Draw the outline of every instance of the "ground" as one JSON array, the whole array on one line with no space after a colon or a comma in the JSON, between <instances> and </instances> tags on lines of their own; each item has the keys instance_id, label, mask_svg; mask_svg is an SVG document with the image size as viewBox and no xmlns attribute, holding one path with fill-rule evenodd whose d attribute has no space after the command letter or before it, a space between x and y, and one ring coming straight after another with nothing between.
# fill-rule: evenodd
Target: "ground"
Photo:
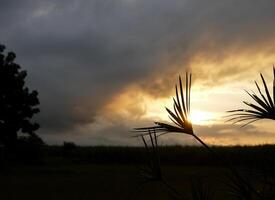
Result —
<instances>
[{"instance_id":1,"label":"ground","mask_svg":"<svg viewBox=\"0 0 275 200\"><path fill-rule=\"evenodd\" d=\"M7 200L33 200L37 199L44 200L54 199L63 200L110 199L173 199L173 193L163 184L159 182L153 182L145 184L141 183L142 179L138 176L139 171L136 166L126 165L117 165L109 164L91 165L86 165L32 166L18 166L0 175L1 180L0 185L2 199ZM190 166L186 167L182 166L163 166L164 176L167 183L178 191L183 197L190 197L191 193L191 180L202 180L213 194L216 198L221 196L224 200L227 195L224 189L226 183L225 170L220 167L208 167Z\"/></svg>"},{"instance_id":2,"label":"ground","mask_svg":"<svg viewBox=\"0 0 275 200\"><path fill-rule=\"evenodd\" d=\"M198 188L203 185L203 191L209 192L211 199L235 199L228 193L232 192L232 183L229 178L233 176L224 165L219 165L219 162L212 159L211 157L204 149L196 147L164 147L160 148L161 166L165 183L156 181L143 184L144 179L140 178L140 167L144 166L145 152L142 148L118 147L99 147L67 149L60 147L47 147L43 154L42 158L30 163L16 162L12 162L0 169L0 180L1 200L67 200L116 199L120 200L129 199L137 200L156 199L160 200L165 199L174 199L180 195L184 199L194 199L192 196L192 185ZM221 155L227 155L227 158L233 162L234 166L241 174L252 182L259 182L259 177L254 170L267 163L267 158L274 158L274 146L266 146L262 147L238 147L220 148L216 151Z\"/></svg>"}]
</instances>

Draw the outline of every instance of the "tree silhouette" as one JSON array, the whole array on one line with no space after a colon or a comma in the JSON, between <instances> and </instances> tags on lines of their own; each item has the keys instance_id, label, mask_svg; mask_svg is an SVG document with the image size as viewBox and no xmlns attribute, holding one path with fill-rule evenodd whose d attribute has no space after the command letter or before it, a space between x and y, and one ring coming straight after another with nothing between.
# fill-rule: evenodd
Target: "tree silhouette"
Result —
<instances>
[{"instance_id":1,"label":"tree silhouette","mask_svg":"<svg viewBox=\"0 0 275 200\"><path fill-rule=\"evenodd\" d=\"M14 63L15 57L16 59L16 54L12 52L4 53L5 46L0 44L0 143L3 143L4 145L11 146L15 145L18 137L18 132L22 133L29 134L29 136L35 136L34 131L40 127L37 123L31 122L32 116L40 111L37 107L39 105L38 92L34 90L35 91L29 91L28 87L25 86L25 79L27 75L26 71L21 69L20 65Z\"/></svg>"}]
</instances>

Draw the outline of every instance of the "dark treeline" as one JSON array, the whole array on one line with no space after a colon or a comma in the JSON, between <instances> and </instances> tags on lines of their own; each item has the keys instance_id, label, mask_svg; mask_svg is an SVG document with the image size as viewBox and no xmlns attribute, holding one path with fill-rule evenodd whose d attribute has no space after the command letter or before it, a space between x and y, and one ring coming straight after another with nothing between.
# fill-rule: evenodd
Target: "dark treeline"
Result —
<instances>
[{"instance_id":1,"label":"dark treeline","mask_svg":"<svg viewBox=\"0 0 275 200\"><path fill-rule=\"evenodd\" d=\"M66 145L62 146L45 146L42 151L43 155L43 161L47 163L55 162L62 163L84 164L88 163L95 164L141 164L147 161L145 159L147 153L143 147L118 147L108 146L82 147L70 145ZM239 165L264 167L263 165L275 165L275 145L263 145L261 146L244 146L222 147L214 147L217 153L226 158L234 165ZM159 149L160 160L162 165L223 165L210 155L204 148L195 146L161 146Z\"/></svg>"}]
</instances>

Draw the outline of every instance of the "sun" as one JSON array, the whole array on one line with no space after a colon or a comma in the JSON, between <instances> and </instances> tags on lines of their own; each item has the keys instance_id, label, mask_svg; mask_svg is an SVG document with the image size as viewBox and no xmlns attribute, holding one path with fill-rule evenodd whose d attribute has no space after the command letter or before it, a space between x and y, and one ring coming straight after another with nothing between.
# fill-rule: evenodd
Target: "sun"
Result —
<instances>
[{"instance_id":1,"label":"sun","mask_svg":"<svg viewBox=\"0 0 275 200\"><path fill-rule=\"evenodd\" d=\"M159 120L163 120L169 122L171 122L169 118L165 109L159 109L161 108L165 108L166 105L169 105L170 101L170 98L157 99L145 98L143 100L146 111L143 117L147 119L154 118L158 118ZM217 114L212 112L206 111L205 110L191 109L191 110L189 118L192 123L192 124L199 125L209 125L214 123L215 119L217 116Z\"/></svg>"},{"instance_id":2,"label":"sun","mask_svg":"<svg viewBox=\"0 0 275 200\"><path fill-rule=\"evenodd\" d=\"M191 110L190 117L190 121L194 124L203 125L212 123L212 122L214 118L214 117L213 113L205 111L197 110L193 110L192 112Z\"/></svg>"}]
</instances>

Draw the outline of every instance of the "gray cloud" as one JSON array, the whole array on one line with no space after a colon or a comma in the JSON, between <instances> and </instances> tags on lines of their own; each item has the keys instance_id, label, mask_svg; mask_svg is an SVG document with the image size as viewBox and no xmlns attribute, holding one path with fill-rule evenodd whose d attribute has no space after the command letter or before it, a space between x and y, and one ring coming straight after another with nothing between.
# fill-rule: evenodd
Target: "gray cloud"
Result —
<instances>
[{"instance_id":1,"label":"gray cloud","mask_svg":"<svg viewBox=\"0 0 275 200\"><path fill-rule=\"evenodd\" d=\"M0 5L1 42L17 53L18 57L17 62L29 72L28 80L31 87L39 90L41 102L41 113L38 118L42 126L41 133L58 132L62 133L93 122L103 106L114 96L130 84L136 83L146 92L156 97L168 94L178 72L188 67L193 56L199 52L216 62L220 62L232 51L252 48L256 45L268 45L274 37L275 29L273 25L275 2L271 0L267 1L205 1L192 0L182 1L173 0L169 1L163 0L158 1L132 0L105 1L99 0L88 1L82 0L54 0L40 1L28 0L24 1L1 0ZM222 69L217 69L217 73L221 78L225 75L229 76L228 70ZM202 72L200 76L207 76ZM236 73L231 70L232 76ZM239 72L244 69L240 68Z\"/></svg>"}]
</instances>

